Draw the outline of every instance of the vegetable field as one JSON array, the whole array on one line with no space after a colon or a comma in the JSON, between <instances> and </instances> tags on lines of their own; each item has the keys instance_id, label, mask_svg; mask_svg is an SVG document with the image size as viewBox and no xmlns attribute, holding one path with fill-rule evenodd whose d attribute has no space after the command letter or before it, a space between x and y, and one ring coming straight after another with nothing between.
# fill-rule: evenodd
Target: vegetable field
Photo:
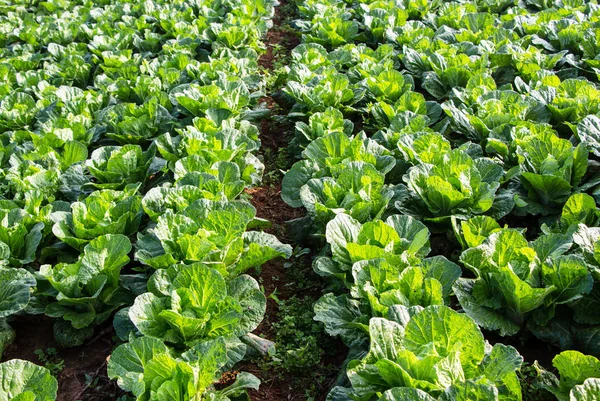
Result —
<instances>
[{"instance_id":1,"label":"vegetable field","mask_svg":"<svg viewBox=\"0 0 600 401\"><path fill-rule=\"evenodd\" d=\"M0 401L261 401L600 401L600 128L600 4L595 0L289 0L49 0L0 0Z\"/></svg>"}]
</instances>

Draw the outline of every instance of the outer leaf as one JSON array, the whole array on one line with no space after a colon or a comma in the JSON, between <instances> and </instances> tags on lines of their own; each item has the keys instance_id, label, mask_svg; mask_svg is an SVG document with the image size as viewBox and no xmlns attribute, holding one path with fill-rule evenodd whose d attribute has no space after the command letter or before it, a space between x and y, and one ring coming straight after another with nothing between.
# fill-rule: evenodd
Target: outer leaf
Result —
<instances>
[{"instance_id":1,"label":"outer leaf","mask_svg":"<svg viewBox=\"0 0 600 401\"><path fill-rule=\"evenodd\" d=\"M121 345L114 350L108 363L107 372L109 378L116 380L119 386L124 389L133 393L134 395L139 396L146 390L144 385L143 376L146 365L157 355L170 352L161 340L150 337L142 337L131 340L131 342Z\"/></svg>"},{"instance_id":2,"label":"outer leaf","mask_svg":"<svg viewBox=\"0 0 600 401\"><path fill-rule=\"evenodd\" d=\"M578 385L574 387L570 394L570 401L600 401L600 379L594 378L590 378L585 381L582 385Z\"/></svg>"},{"instance_id":3,"label":"outer leaf","mask_svg":"<svg viewBox=\"0 0 600 401\"><path fill-rule=\"evenodd\" d=\"M57 394L58 384L56 380L47 369L36 365L28 361L18 359L14 359L0 364L0 399L7 400L14 400L27 394L23 400L47 401L54 401Z\"/></svg>"},{"instance_id":4,"label":"outer leaf","mask_svg":"<svg viewBox=\"0 0 600 401\"><path fill-rule=\"evenodd\" d=\"M33 275L26 270L21 268L0 268L0 317L4 318L20 311L26 307L30 301L32 290L37 284L36 280Z\"/></svg>"},{"instance_id":5,"label":"outer leaf","mask_svg":"<svg viewBox=\"0 0 600 401\"><path fill-rule=\"evenodd\" d=\"M379 400L380 401L435 401L435 399L425 392L417 389L409 388L395 388L385 392Z\"/></svg>"}]
</instances>

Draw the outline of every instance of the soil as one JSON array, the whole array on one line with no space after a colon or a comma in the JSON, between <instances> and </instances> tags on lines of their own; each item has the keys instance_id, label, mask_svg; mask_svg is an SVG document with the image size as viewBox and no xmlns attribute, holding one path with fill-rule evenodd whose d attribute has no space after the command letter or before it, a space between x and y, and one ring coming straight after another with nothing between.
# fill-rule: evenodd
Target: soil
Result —
<instances>
[{"instance_id":1,"label":"soil","mask_svg":"<svg viewBox=\"0 0 600 401\"><path fill-rule=\"evenodd\" d=\"M312 384L321 387L318 393L317 401L324 401L327 394L347 354L347 349L343 343L332 340L334 351L325 355L321 362L322 367L333 366L332 373L321 382L310 380L311 372L303 372L299 375L292 372L265 371L253 362L244 364L237 369L252 373L261 380L261 386L259 390L250 392L251 401L297 401L306 400L306 386ZM321 295L320 289L313 288L308 290L298 288L285 265L286 261L280 258L263 265L253 276L259 281L267 297L267 309L264 320L254 333L264 338L273 339L275 335L272 329L272 323L277 319L278 305L276 301L272 296L279 300L285 300L294 296L303 297L309 295L314 301ZM257 216L269 220L272 224L272 228L264 230L277 236L281 241L294 245L287 235L284 226L285 222L304 215L306 211L299 209L293 209L283 202L280 195L281 188L280 183L246 190L257 211ZM300 262L306 269L307 275L311 273L312 254L303 256ZM274 131L262 131L263 144L276 143L280 141L276 138L264 136Z\"/></svg>"},{"instance_id":2,"label":"soil","mask_svg":"<svg viewBox=\"0 0 600 401\"><path fill-rule=\"evenodd\" d=\"M281 183L277 183L271 185L247 189L244 191L251 196L251 202L257 211L257 217L266 219L272 223L272 227L263 230L276 235L280 234L279 230L291 219L302 217L305 213L303 209L294 209L287 205L281 198ZM283 241L287 239L285 231L281 231L282 237L278 238Z\"/></svg>"},{"instance_id":3,"label":"soil","mask_svg":"<svg viewBox=\"0 0 600 401\"><path fill-rule=\"evenodd\" d=\"M3 355L3 361L17 358L27 360L39 365L43 365L34 351L39 350L47 352L48 348L57 348L59 360L64 360L64 368L56 375L59 384L57 401L74 401L78 400L93 401L104 401L115 400L124 393L119 388L115 382L110 381L106 374L106 367L108 358L114 346L111 340L114 334L110 322L97 328L95 336L82 346L70 348L62 348L55 343L53 335L53 320L43 315L39 316L28 315L11 322L11 326L16 330L16 338L14 343L7 348Z\"/></svg>"},{"instance_id":4,"label":"soil","mask_svg":"<svg viewBox=\"0 0 600 401\"><path fill-rule=\"evenodd\" d=\"M435 256L440 255L445 257L449 260L456 262L460 254L461 249L460 245L453 235L449 237L448 235L444 234L432 234L430 238L430 242L431 250L429 256Z\"/></svg>"},{"instance_id":5,"label":"soil","mask_svg":"<svg viewBox=\"0 0 600 401\"><path fill-rule=\"evenodd\" d=\"M300 42L299 36L285 29L285 23L293 16L289 14L290 5L290 1L286 0L280 0L279 5L275 9L275 14L273 20L273 26L267 33L265 41L264 41L267 47L267 52L260 57L259 64L263 67L269 70L274 70L274 63L277 59L276 51L279 46L281 46L286 50L286 54L289 54Z\"/></svg>"},{"instance_id":6,"label":"soil","mask_svg":"<svg viewBox=\"0 0 600 401\"><path fill-rule=\"evenodd\" d=\"M537 218L533 218L530 216L524 217L510 214L510 215L503 217L499 222L502 226L507 225L512 228L525 228L525 236L528 241L534 240L542 234L540 228L540 222Z\"/></svg>"},{"instance_id":7,"label":"soil","mask_svg":"<svg viewBox=\"0 0 600 401\"><path fill-rule=\"evenodd\" d=\"M283 242L295 245L286 232L285 223L305 215L305 210L290 208L281 198L281 174L278 170L284 167L289 168L293 160L286 160L288 166L281 166L282 160L273 160L287 149L293 134L294 125L282 119L272 118L262 120L260 133L261 145L260 153L265 165L265 177L263 186L245 190L257 212L257 217L267 219L272 223L272 227L264 231L274 234ZM317 401L324 400L347 354L347 348L341 343L332 340L332 349L322 358L321 365L325 367L332 367L330 374L319 382L310 380L311 371L298 374L287 372L265 371L254 362L245 363L237 369L255 374L262 381L259 391L250 391L250 396L253 401L299 401L307 399L306 392L307 386L314 385L319 388ZM254 333L270 340L274 335L272 323L276 318L278 311L278 305L274 298L282 301L294 296L303 297L308 296L315 301L323 293L320 288L301 289L297 287L283 259L277 259L262 266L254 275L264 289L267 300L266 317ZM298 36L284 28L285 23L291 16L287 13L289 6L287 0L282 0L276 10L273 27L268 31L266 40L267 51L258 62L264 68L272 72L276 67L276 62L286 58L289 54L300 42ZM272 116L285 115L279 105L271 96L261 99L271 111ZM312 274L311 266L313 254L306 254L299 262L306 270L306 274Z\"/></svg>"}]
</instances>

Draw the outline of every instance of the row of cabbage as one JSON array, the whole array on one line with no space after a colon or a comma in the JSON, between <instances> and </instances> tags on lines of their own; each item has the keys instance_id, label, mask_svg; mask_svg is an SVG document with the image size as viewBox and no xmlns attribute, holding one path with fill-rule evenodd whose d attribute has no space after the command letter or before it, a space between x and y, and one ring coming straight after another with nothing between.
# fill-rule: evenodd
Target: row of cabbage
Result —
<instances>
[{"instance_id":1,"label":"row of cabbage","mask_svg":"<svg viewBox=\"0 0 600 401\"><path fill-rule=\"evenodd\" d=\"M288 117L297 119L294 143L303 151L283 179L282 197L291 207L305 207L308 215L293 223L326 244L313 266L317 273L344 285L341 294L326 294L315 305L316 320L323 322L328 333L341 338L351 350L340 385L331 391L328 400L522 400L521 388L515 373L523 360L513 347L485 342L480 327L506 337L533 335L564 350L553 360L561 379L540 368L539 384L563 400L593 400L600 394L600 303L600 213L597 209L600 120L598 76L600 8L596 1L562 0L450 1L404 0L370 1L317 0L297 2L303 43L292 51L284 94L292 107ZM456 263L431 252L431 232L437 242L456 243Z\"/></svg>"},{"instance_id":2,"label":"row of cabbage","mask_svg":"<svg viewBox=\"0 0 600 401\"><path fill-rule=\"evenodd\" d=\"M114 328L124 344L115 349L108 363L108 375L139 400L229 400L260 384L252 374L240 372L234 382L215 390L214 384L251 350L266 345L251 333L263 319L267 302L257 282L244 272L278 256L289 257L292 249L261 230L269 224L258 217L243 190L260 183L264 166L256 155L260 142L254 121L265 115L266 109L257 102L264 94L266 84L257 62L265 47L261 40L270 26L276 1L217 0L129 1L52 0L3 2L0 6L0 216L0 309L2 350L15 338L9 322L25 314L44 314L54 319L54 339L62 346L82 345L93 336L95 328L114 318ZM44 369L26 361L14 360L0 364L0 399L53 401L57 390L56 380Z\"/></svg>"}]
</instances>

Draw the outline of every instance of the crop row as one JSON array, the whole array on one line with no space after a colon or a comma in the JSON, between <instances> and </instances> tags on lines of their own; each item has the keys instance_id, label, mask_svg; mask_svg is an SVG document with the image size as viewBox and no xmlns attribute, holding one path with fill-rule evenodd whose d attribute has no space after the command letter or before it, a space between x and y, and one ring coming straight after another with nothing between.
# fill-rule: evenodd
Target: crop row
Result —
<instances>
[{"instance_id":1,"label":"crop row","mask_svg":"<svg viewBox=\"0 0 600 401\"><path fill-rule=\"evenodd\" d=\"M600 213L596 205L600 180L598 165L600 131L598 74L600 9L596 1L561 0L451 1L367 1L315 0L297 2L302 43L292 51L282 100L292 105L288 117L297 120L293 146L300 149L299 159L283 178L282 197L291 207L304 207L308 215L293 222L295 232L321 243L322 252L312 266L319 275L343 285L344 291L324 295L315 306L316 320L323 322L329 335L340 337L350 349L344 376L327 400L522 400L522 392L516 373L524 360L514 347L486 342L479 328L507 337L534 336L563 350L553 361L561 379L539 367L538 384L563 400L593 400L600 394L600 252Z\"/></svg>"},{"instance_id":2,"label":"crop row","mask_svg":"<svg viewBox=\"0 0 600 401\"><path fill-rule=\"evenodd\" d=\"M267 86L257 62L265 47L261 40L270 26L276 2L268 0L138 1L51 0L46 2L18 1L0 4L0 286L1 350L12 342L15 335L9 321L22 314L44 314L54 319L54 340L64 347L85 344L96 328L114 317L114 327L123 344L115 349L108 364L108 376L140 400L229 400L260 384L251 373L239 373L235 381L216 390L213 385L254 347L265 346L259 338L250 334L262 321L267 301L257 282L244 272L278 256L289 257L292 249L261 229L269 223L258 218L243 189L260 184L264 167L256 155L260 145L257 128L252 122L268 112L259 102ZM56 397L57 381L43 368L19 359L0 364L0 399L49 401Z\"/></svg>"}]
</instances>

